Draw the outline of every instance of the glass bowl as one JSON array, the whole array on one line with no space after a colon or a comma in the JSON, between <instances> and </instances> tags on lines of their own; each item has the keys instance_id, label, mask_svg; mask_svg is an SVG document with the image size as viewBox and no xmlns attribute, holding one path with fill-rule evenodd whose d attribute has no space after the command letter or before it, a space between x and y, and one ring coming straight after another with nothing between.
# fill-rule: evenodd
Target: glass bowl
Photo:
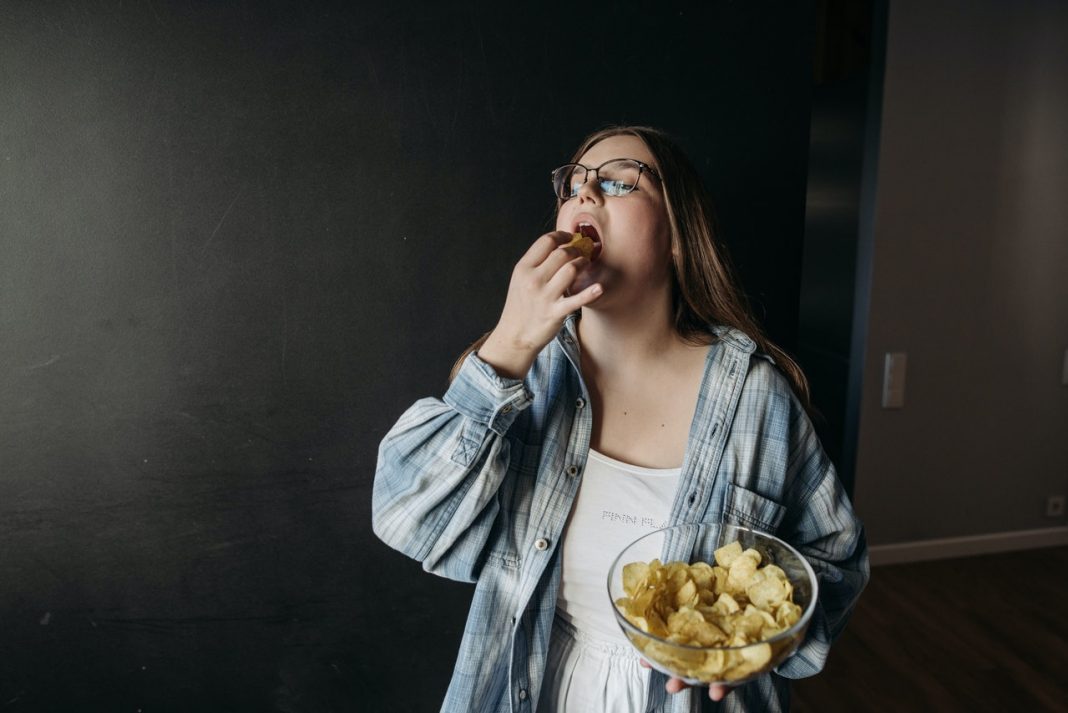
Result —
<instances>
[{"instance_id":1,"label":"glass bowl","mask_svg":"<svg viewBox=\"0 0 1068 713\"><path fill-rule=\"evenodd\" d=\"M723 684L738 685L770 671L794 653L803 639L814 610L818 594L818 583L812 567L803 556L787 543L769 534L731 524L715 523L711 524L688 524L656 530L637 539L621 551L610 567L608 578L609 603L624 634L641 656L657 670L693 685ZM714 551L737 540L743 550L753 548L761 554L761 566L772 563L782 569L793 588L792 600L802 610L799 619L787 629L769 638L739 646L702 646L677 643L644 631L626 618L616 602L627 595L623 585L623 568L630 563L659 559L665 564L678 560L689 564L704 562L715 565ZM685 556L669 558L668 553L685 552Z\"/></svg>"}]
</instances>

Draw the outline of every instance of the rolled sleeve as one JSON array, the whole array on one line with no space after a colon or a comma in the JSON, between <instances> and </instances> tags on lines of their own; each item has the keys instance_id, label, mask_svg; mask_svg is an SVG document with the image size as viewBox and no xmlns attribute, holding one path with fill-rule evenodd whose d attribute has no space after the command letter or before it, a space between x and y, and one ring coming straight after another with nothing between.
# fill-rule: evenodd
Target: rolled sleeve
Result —
<instances>
[{"instance_id":1,"label":"rolled sleeve","mask_svg":"<svg viewBox=\"0 0 1068 713\"><path fill-rule=\"evenodd\" d=\"M499 435L504 435L511 426L517 415L533 402L533 395L522 380L502 377L488 364L473 353L467 357L443 398L445 403L476 423L483 424Z\"/></svg>"},{"instance_id":2,"label":"rolled sleeve","mask_svg":"<svg viewBox=\"0 0 1068 713\"><path fill-rule=\"evenodd\" d=\"M813 675L823 668L833 642L842 631L857 600L871 575L863 527L826 456L820 450L803 468L808 471L806 479L815 484L804 501L795 508L786 536L812 565L819 582L819 601L804 642L797 652L778 669L779 674L789 678L799 678Z\"/></svg>"}]
</instances>

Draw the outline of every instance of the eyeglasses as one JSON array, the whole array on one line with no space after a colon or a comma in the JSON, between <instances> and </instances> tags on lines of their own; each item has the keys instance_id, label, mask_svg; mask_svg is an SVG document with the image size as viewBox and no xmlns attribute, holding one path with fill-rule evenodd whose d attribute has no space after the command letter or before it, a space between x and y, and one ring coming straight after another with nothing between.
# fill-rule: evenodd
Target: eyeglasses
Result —
<instances>
[{"instance_id":1,"label":"eyeglasses","mask_svg":"<svg viewBox=\"0 0 1068 713\"><path fill-rule=\"evenodd\" d=\"M647 164L634 159L620 158L607 161L594 168L575 163L566 164L554 170L551 175L555 194L560 200L565 201L576 196L581 186L586 183L590 172L596 173L600 190L604 195L617 197L626 195L636 189L642 173L648 173L660 180L659 174Z\"/></svg>"}]
</instances>

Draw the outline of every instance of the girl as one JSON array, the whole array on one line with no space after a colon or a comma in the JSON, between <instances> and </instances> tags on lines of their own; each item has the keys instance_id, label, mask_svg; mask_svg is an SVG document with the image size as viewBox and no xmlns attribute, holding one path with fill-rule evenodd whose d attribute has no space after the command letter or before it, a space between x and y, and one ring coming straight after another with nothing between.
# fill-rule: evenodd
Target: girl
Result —
<instances>
[{"instance_id":1,"label":"girl","mask_svg":"<svg viewBox=\"0 0 1068 713\"><path fill-rule=\"evenodd\" d=\"M553 179L558 201L556 230L540 237L516 264L498 325L460 357L444 399L421 399L403 415L381 444L373 496L374 532L387 543L423 563L425 570L477 586L443 711L694 711L701 706L694 690L643 667L613 619L604 582L614 555L639 536L666 524L725 521L776 534L806 555L820 579L819 605L800 650L775 671L730 692L714 686L709 693L724 711L775 711L789 708L788 679L818 673L869 575L862 529L806 416L808 386L797 364L763 336L750 314L713 238L710 206L696 173L677 147L656 129L617 126L591 135ZM577 231L595 241L589 260L565 245Z\"/></svg>"}]
</instances>

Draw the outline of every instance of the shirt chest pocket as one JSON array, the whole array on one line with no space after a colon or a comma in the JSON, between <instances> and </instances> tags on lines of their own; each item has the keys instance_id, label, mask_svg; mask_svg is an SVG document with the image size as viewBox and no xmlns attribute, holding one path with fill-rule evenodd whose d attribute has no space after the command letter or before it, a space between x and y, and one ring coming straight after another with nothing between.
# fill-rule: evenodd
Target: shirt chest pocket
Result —
<instances>
[{"instance_id":1,"label":"shirt chest pocket","mask_svg":"<svg viewBox=\"0 0 1068 713\"><path fill-rule=\"evenodd\" d=\"M725 494L723 515L726 522L739 525L772 534L776 532L785 514L785 507L777 502L760 494L734 484L729 484Z\"/></svg>"}]
</instances>

